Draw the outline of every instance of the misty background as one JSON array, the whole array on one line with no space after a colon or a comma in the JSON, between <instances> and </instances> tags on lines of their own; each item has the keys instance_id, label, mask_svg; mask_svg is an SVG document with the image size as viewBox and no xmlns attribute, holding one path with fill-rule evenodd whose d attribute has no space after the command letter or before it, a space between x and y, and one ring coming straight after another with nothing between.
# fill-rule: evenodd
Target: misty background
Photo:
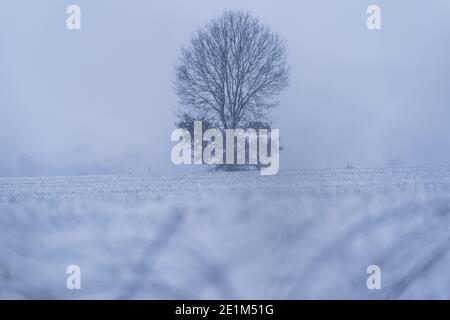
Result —
<instances>
[{"instance_id":1,"label":"misty background","mask_svg":"<svg viewBox=\"0 0 450 320\"><path fill-rule=\"evenodd\" d=\"M304 1L218 0L214 1L198 0L183 1L107 0L38 1L9 0L0 2L0 176L17 175L92 174L129 172L146 173L149 166L158 171L170 171L176 169L170 159L171 142L170 135L174 128L174 112L179 104L173 89L173 68L179 56L181 47L187 44L195 30L227 9L247 10L289 42L290 86L279 96L280 104L273 114L276 120L273 126L281 130L281 143L284 149L280 157L281 169L344 167L349 161L358 167L401 165L405 166L450 165L450 125L450 89L450 3L446 0L403 0L399 1L373 0L312 0ZM66 7L72 4L80 5L82 14L82 31L71 31L66 28ZM380 5L382 15L382 31L369 31L366 27L366 8L372 4Z\"/></svg>"}]
</instances>

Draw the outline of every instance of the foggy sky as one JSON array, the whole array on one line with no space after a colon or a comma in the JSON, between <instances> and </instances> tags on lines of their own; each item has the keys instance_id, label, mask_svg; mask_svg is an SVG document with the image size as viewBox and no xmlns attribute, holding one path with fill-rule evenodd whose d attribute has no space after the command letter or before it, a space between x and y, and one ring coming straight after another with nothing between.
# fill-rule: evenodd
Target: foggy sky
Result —
<instances>
[{"instance_id":1,"label":"foggy sky","mask_svg":"<svg viewBox=\"0 0 450 320\"><path fill-rule=\"evenodd\" d=\"M86 165L108 171L144 172L150 164L154 170L169 171L175 169L169 156L173 144L170 140L178 100L173 90L173 70L182 46L187 44L192 34L207 21L228 9L241 9L250 12L286 39L289 47L290 85L279 97L280 105L273 113L284 150L280 155L281 169L344 167L348 161L359 167L383 166L395 163L409 166L450 164L450 89L450 3L446 0L327 0L282 1L240 0L181 0L177 1L127 0L73 0L69 1L39 0L5 0L0 2L0 175L10 172L21 175L28 174L21 164L28 159L44 167L58 168L59 174L71 174L75 167ZM66 30L66 7L71 4L80 5L82 12L82 31ZM366 27L366 10L369 4L378 4L382 11L382 31L369 31Z\"/></svg>"}]
</instances>

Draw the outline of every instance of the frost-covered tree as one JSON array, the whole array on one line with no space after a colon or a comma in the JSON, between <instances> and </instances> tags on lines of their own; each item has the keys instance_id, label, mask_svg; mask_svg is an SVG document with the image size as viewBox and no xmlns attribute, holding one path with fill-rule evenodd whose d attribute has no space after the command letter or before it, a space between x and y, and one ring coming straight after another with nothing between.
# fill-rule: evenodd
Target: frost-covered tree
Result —
<instances>
[{"instance_id":1,"label":"frost-covered tree","mask_svg":"<svg viewBox=\"0 0 450 320\"><path fill-rule=\"evenodd\" d=\"M249 14L238 11L228 11L221 16L211 21L195 33L187 47L183 48L179 62L176 67L174 86L183 107L178 113L177 126L183 127L195 120L207 121L210 125L223 130L227 129L244 128L251 124L269 121L268 116L269 110L278 104L273 99L281 90L287 86L289 71L287 60L286 42L257 19Z\"/></svg>"}]
</instances>

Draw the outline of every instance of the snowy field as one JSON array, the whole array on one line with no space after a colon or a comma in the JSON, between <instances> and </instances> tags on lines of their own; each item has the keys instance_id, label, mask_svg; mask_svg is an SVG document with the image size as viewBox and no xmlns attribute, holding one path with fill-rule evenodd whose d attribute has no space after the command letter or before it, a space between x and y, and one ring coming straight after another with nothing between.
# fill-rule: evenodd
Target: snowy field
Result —
<instances>
[{"instance_id":1,"label":"snowy field","mask_svg":"<svg viewBox=\"0 0 450 320\"><path fill-rule=\"evenodd\" d=\"M277 176L263 177L256 172L236 173L207 173L141 176L133 175L111 176L20 178L0 178L0 298L96 299L101 298L211 299L215 298L252 299L346 298L377 299L450 298L450 167L410 168L291 171L280 172ZM80 265L82 272L82 290L66 290L66 267L72 264ZM380 265L382 273L382 290L368 290L366 286L366 267L373 264Z\"/></svg>"}]
</instances>

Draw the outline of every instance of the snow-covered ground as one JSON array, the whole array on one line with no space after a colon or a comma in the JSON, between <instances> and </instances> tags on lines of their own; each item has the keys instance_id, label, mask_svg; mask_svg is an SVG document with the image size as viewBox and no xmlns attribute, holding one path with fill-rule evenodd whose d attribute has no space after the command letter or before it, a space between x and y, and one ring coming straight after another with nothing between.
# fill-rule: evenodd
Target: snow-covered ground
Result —
<instances>
[{"instance_id":1,"label":"snow-covered ground","mask_svg":"<svg viewBox=\"0 0 450 320\"><path fill-rule=\"evenodd\" d=\"M202 173L142 176L131 175L115 176L21 178L0 178L0 298L132 298L206 299L221 298L247 299L350 298L367 299L394 298L450 298L450 167L410 168L292 171L280 172L277 176L263 177L256 172L222 173ZM66 267L73 264L81 266L81 290L66 290ZM375 264L381 267L381 290L368 290L366 286L366 267Z\"/></svg>"}]
</instances>

